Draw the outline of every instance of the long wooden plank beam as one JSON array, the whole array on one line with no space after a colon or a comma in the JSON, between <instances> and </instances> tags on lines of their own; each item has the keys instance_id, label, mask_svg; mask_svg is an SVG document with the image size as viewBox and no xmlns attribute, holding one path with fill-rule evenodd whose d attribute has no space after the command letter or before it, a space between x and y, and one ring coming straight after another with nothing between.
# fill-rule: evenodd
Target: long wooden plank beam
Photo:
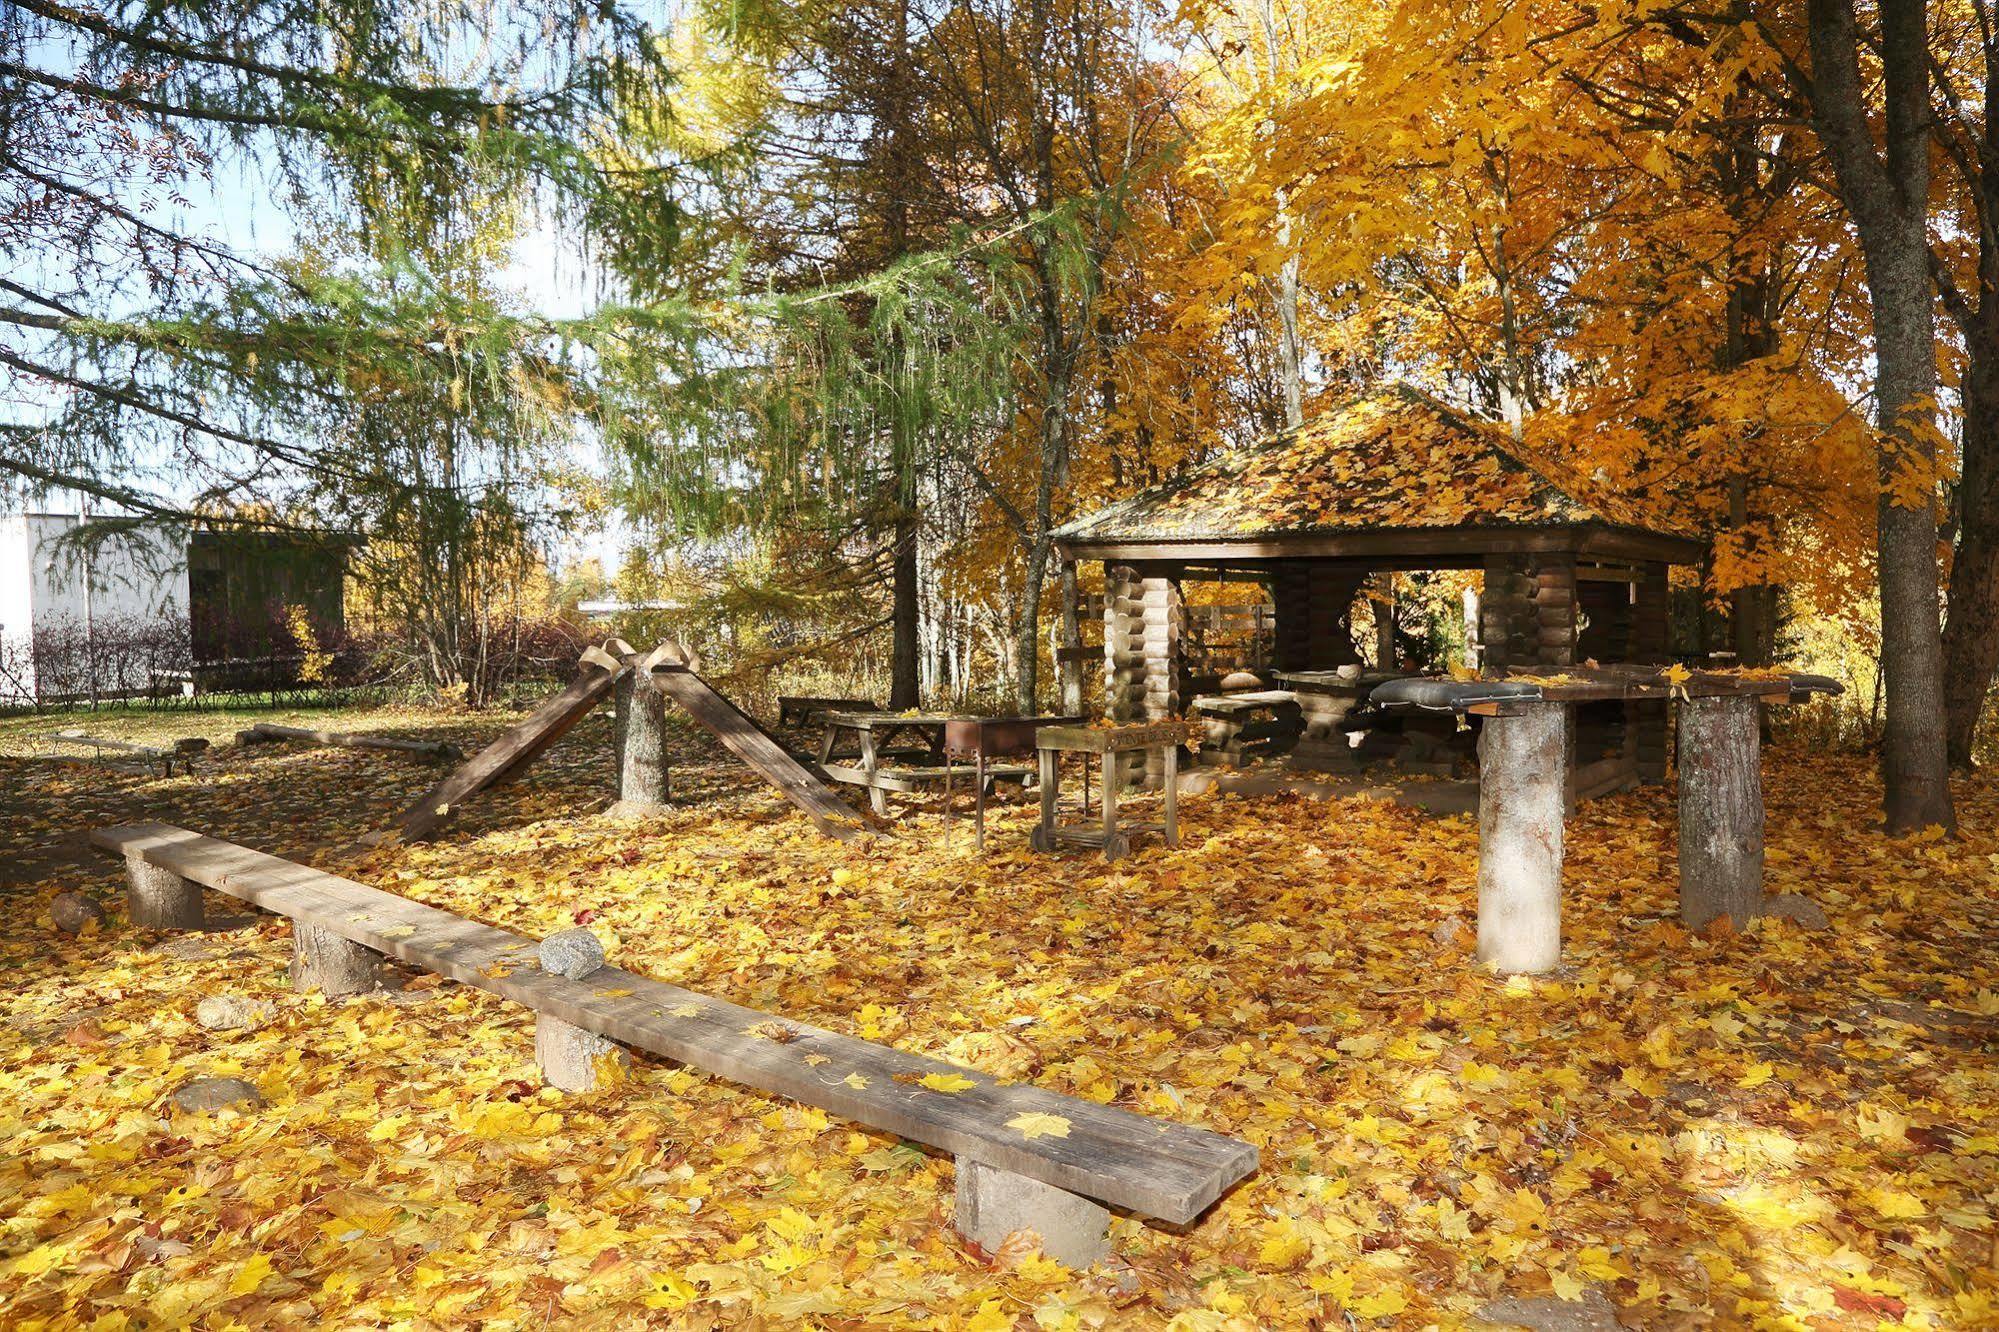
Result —
<instances>
[{"instance_id":1,"label":"long wooden plank beam","mask_svg":"<svg viewBox=\"0 0 1999 1332\"><path fill-rule=\"evenodd\" d=\"M1258 1163L1256 1147L1226 1136L1023 1085L753 1010L610 966L575 981L540 970L535 941L316 869L169 825L140 824L94 830L90 841L103 850L145 861L202 885L621 1042L924 1144L1121 1208L1177 1224L1189 1222ZM1029 1114L1066 1120L1067 1136L1028 1137L1012 1123ZM967 1086L954 1092L923 1085L925 1077Z\"/></svg>"},{"instance_id":2,"label":"long wooden plank beam","mask_svg":"<svg viewBox=\"0 0 1999 1332\"><path fill-rule=\"evenodd\" d=\"M413 842L429 835L468 798L519 773L610 694L622 664L596 646L583 653L577 676L566 686L544 700L524 719L462 764L404 811L400 820L402 837Z\"/></svg>"},{"instance_id":3,"label":"long wooden plank beam","mask_svg":"<svg viewBox=\"0 0 1999 1332\"><path fill-rule=\"evenodd\" d=\"M820 777L797 760L747 714L714 689L685 664L656 664L648 675L654 686L721 741L723 745L783 794L787 800L809 816L820 831L841 840L850 840L866 830L858 815Z\"/></svg>"}]
</instances>

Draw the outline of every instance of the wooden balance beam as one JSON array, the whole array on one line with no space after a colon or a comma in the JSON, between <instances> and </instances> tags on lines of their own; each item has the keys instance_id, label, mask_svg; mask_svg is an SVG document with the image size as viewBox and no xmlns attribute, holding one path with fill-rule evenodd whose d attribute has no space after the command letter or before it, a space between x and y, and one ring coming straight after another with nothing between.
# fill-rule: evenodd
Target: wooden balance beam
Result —
<instances>
[{"instance_id":1,"label":"wooden balance beam","mask_svg":"<svg viewBox=\"0 0 1999 1332\"><path fill-rule=\"evenodd\" d=\"M376 954L384 954L526 1005L537 1013L537 1054L547 1076L560 1051L609 1042L644 1050L938 1149L958 1159L956 1227L988 1250L1017 1230L1034 1230L1048 1255L1078 1268L1107 1255L1109 1207L1178 1225L1189 1223L1258 1164L1256 1147L1212 1132L1046 1091L766 1014L606 965L577 980L540 969L536 941L315 869L169 825L142 824L94 830L91 843L125 859L133 922L158 927L200 928L203 917L200 889L209 888L293 919L296 981L338 994L371 987ZM1017 1123L1028 1115L1059 1117L1067 1135L1027 1138ZM922 1085L926 1076L970 1083L955 1094Z\"/></svg>"}]
</instances>

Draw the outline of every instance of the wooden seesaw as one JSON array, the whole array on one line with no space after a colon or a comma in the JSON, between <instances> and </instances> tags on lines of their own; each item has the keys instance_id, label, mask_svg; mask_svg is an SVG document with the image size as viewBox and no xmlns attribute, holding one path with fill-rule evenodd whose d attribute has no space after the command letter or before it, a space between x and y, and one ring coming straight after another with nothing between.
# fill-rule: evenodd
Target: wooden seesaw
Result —
<instances>
[{"instance_id":1,"label":"wooden seesaw","mask_svg":"<svg viewBox=\"0 0 1999 1332\"><path fill-rule=\"evenodd\" d=\"M399 823L402 838L413 841L428 837L467 800L518 775L615 690L652 690L674 702L806 815L821 832L844 841L860 835L867 826L820 775L794 757L765 730L698 675L699 658L671 639L642 655L615 638L602 646L592 646L581 655L578 674L561 690L544 700L531 714L471 757L405 810ZM621 711L634 727L647 721L640 704L629 700Z\"/></svg>"}]
</instances>

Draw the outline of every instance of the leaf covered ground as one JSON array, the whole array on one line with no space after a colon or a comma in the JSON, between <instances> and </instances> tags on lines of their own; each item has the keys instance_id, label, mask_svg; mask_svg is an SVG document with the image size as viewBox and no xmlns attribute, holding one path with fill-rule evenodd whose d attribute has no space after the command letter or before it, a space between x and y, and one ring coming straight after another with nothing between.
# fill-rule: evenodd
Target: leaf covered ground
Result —
<instances>
[{"instance_id":1,"label":"leaf covered ground","mask_svg":"<svg viewBox=\"0 0 1999 1332\"><path fill-rule=\"evenodd\" d=\"M1499 1295L1609 1299L1635 1327L1975 1327L1999 1325L1999 780L1960 787L1961 838L1889 841L1870 830L1880 795L1864 759L1776 749L1767 763L1771 889L1806 893L1832 918L1824 933L1777 921L1742 935L1695 939L1674 923L1673 805L1657 790L1592 803L1570 824L1565 972L1533 982L1483 973L1469 954L1476 827L1379 803L1201 797L1183 803L1184 846L1117 863L1028 853L1024 807L997 817L983 861L923 811L861 848L824 840L720 753L679 735L676 808L644 825L607 819L609 724L593 717L520 783L482 798L434 845L360 848L435 772L383 753L274 747L225 752L194 778L48 763L0 727L0 1026L0 1316L6 1326L664 1326L1175 1329L1460 1325ZM739 1002L1037 1085L1223 1130L1260 1146L1263 1168L1183 1235L1117 1220L1118 1264L1078 1275L1025 1250L981 1254L953 1234L951 1161L685 1068L645 1062L615 1091L570 1099L539 1085L528 1012L453 984L334 1002L287 988L288 927L264 918L199 943L153 936L124 922L116 868L80 847L90 826L157 818L296 858L531 935L589 923L623 966ZM249 1078L269 1103L248 1113L187 1114L170 1097L191 1077ZM274 1018L256 1031L210 1032L193 1019L199 1000L226 993L271 1001ZM92 892L112 910L105 927L71 939L52 930L47 905L62 888ZM476 740L501 722L349 714L340 722ZM91 723L118 735L228 733L240 719Z\"/></svg>"}]
</instances>

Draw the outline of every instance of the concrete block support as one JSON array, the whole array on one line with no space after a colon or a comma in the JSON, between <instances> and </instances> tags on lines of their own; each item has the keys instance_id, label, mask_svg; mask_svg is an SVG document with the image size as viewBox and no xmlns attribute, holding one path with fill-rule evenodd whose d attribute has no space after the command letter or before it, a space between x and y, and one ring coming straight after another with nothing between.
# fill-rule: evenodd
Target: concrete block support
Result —
<instances>
[{"instance_id":1,"label":"concrete block support","mask_svg":"<svg viewBox=\"0 0 1999 1332\"><path fill-rule=\"evenodd\" d=\"M1478 920L1478 958L1505 972L1542 973L1559 966L1561 946L1561 883L1566 785L1567 707L1553 703L1531 703L1515 714L1486 717L1480 737Z\"/></svg>"},{"instance_id":2,"label":"concrete block support","mask_svg":"<svg viewBox=\"0 0 1999 1332\"><path fill-rule=\"evenodd\" d=\"M603 1036L546 1014L536 1014L536 1060L546 1080L558 1089L572 1093L586 1093L613 1085L622 1080L631 1060L623 1047Z\"/></svg>"},{"instance_id":3,"label":"concrete block support","mask_svg":"<svg viewBox=\"0 0 1999 1332\"><path fill-rule=\"evenodd\" d=\"M1759 703L1753 696L1697 697L1679 704L1679 847L1681 919L1691 928L1698 929L1726 914L1738 930L1761 911L1763 901L1765 812L1760 779Z\"/></svg>"},{"instance_id":4,"label":"concrete block support","mask_svg":"<svg viewBox=\"0 0 1999 1332\"><path fill-rule=\"evenodd\" d=\"M1038 1181L961 1157L957 1159L956 1229L989 1252L997 1251L1011 1234L1025 1230L1036 1234L1044 1254L1074 1269L1083 1269L1109 1256L1108 1225L1111 1213L1098 1203Z\"/></svg>"}]
</instances>

